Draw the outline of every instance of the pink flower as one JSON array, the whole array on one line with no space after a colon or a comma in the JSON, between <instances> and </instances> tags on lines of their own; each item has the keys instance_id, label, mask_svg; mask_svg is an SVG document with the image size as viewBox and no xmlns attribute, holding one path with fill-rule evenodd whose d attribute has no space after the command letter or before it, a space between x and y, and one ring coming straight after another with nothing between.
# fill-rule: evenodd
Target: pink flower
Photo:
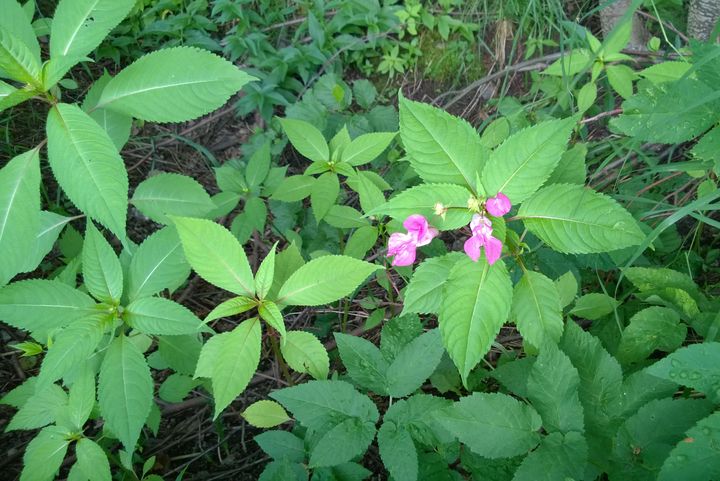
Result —
<instances>
[{"instance_id":1,"label":"pink flower","mask_svg":"<svg viewBox=\"0 0 720 481\"><path fill-rule=\"evenodd\" d=\"M403 226L407 229L408 233L393 233L390 237L388 243L388 250L387 257L394 256L392 263L393 266L407 266L412 264L416 258L416 248L422 246L429 244L433 238L438 235L438 230L428 225L427 219L421 215L411 215L403 222Z\"/></svg>"},{"instance_id":2,"label":"pink flower","mask_svg":"<svg viewBox=\"0 0 720 481\"><path fill-rule=\"evenodd\" d=\"M497 217L501 217L508 213L511 209L512 205L509 198L500 192L495 196L487 199L485 203L485 207L488 212L493 216Z\"/></svg>"},{"instance_id":3,"label":"pink flower","mask_svg":"<svg viewBox=\"0 0 720 481\"><path fill-rule=\"evenodd\" d=\"M464 244L464 248L465 252L474 262L478 262L481 252L481 248L485 247L485 255L488 263L492 265L500 258L502 250L502 242L491 235L493 230L491 221L485 217L479 214L475 214L470 222L470 226L472 234L470 238L468 238Z\"/></svg>"}]
</instances>

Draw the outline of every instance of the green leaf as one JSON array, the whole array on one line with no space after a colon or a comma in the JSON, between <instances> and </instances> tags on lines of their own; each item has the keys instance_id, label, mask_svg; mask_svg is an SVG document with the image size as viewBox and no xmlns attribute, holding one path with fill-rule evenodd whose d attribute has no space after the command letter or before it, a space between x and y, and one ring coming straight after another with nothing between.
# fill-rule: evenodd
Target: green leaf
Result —
<instances>
[{"instance_id":1,"label":"green leaf","mask_svg":"<svg viewBox=\"0 0 720 481\"><path fill-rule=\"evenodd\" d=\"M462 185L473 188L488 156L488 150L483 146L477 131L465 121L429 105L409 100L401 96L399 101L400 115L400 133L403 144L406 148L411 166L426 183L448 183Z\"/></svg>"},{"instance_id":2,"label":"green leaf","mask_svg":"<svg viewBox=\"0 0 720 481\"><path fill-rule=\"evenodd\" d=\"M306 383L272 392L270 396L279 402L294 415L297 420L305 426L312 429L325 428L328 424L336 425L344 420L354 418L362 421L377 422L379 414L375 405L367 396L361 394L353 388L351 384L343 381L323 381L310 381Z\"/></svg>"},{"instance_id":3,"label":"green leaf","mask_svg":"<svg viewBox=\"0 0 720 481\"><path fill-rule=\"evenodd\" d=\"M190 266L186 260L183 252L182 245L176 230L173 226L168 226L154 233L145 239L136 250L131 260L127 275L126 296L129 301L151 296L165 289L173 292L185 282L190 273Z\"/></svg>"},{"instance_id":4,"label":"green leaf","mask_svg":"<svg viewBox=\"0 0 720 481\"><path fill-rule=\"evenodd\" d=\"M546 121L524 129L512 135L491 153L482 173L482 183L489 196L501 192L510 198L513 204L521 203L539 189L552 173L561 158L576 122L575 117L566 119Z\"/></svg>"},{"instance_id":5,"label":"green leaf","mask_svg":"<svg viewBox=\"0 0 720 481\"><path fill-rule=\"evenodd\" d=\"M348 239L343 254L358 259L363 259L368 251L374 247L379 236L378 228L370 226L364 226L355 230Z\"/></svg>"},{"instance_id":6,"label":"green leaf","mask_svg":"<svg viewBox=\"0 0 720 481\"><path fill-rule=\"evenodd\" d=\"M435 370L440 362L444 351L439 329L433 329L421 335L404 347L394 359L387 370L386 377L388 395L396 398L405 397L419 389Z\"/></svg>"},{"instance_id":7,"label":"green leaf","mask_svg":"<svg viewBox=\"0 0 720 481\"><path fill-rule=\"evenodd\" d=\"M14 88L0 79L0 112L26 101L35 96L38 93L31 87L25 87L21 89Z\"/></svg>"},{"instance_id":8,"label":"green leaf","mask_svg":"<svg viewBox=\"0 0 720 481\"><path fill-rule=\"evenodd\" d=\"M102 127L111 139L118 150L121 150L128 140L131 133L133 119L129 116L106 109L97 109L96 106L99 100L103 90L112 77L106 71L92 86L86 95L82 104L82 109Z\"/></svg>"},{"instance_id":9,"label":"green leaf","mask_svg":"<svg viewBox=\"0 0 720 481\"><path fill-rule=\"evenodd\" d=\"M223 302L215 307L206 317L203 322L206 324L214 320L225 317L228 317L248 311L257 306L257 301L251 298L240 296L241 297L236 297Z\"/></svg>"},{"instance_id":10,"label":"green leaf","mask_svg":"<svg viewBox=\"0 0 720 481\"><path fill-rule=\"evenodd\" d=\"M260 186L267 177L270 167L271 160L270 143L266 142L265 144L253 153L248 162L245 172L245 176L249 187L251 188Z\"/></svg>"},{"instance_id":11,"label":"green leaf","mask_svg":"<svg viewBox=\"0 0 720 481\"><path fill-rule=\"evenodd\" d=\"M284 283L298 268L302 266L305 262L297 246L293 242L284 250L277 254L275 265L275 272L273 278L273 283L271 288L266 297L273 300L277 299L277 294Z\"/></svg>"},{"instance_id":12,"label":"green leaf","mask_svg":"<svg viewBox=\"0 0 720 481\"><path fill-rule=\"evenodd\" d=\"M597 253L615 250L639 244L645 237L632 215L611 198L578 185L559 184L549 186L540 190L520 207L517 217L524 221L526 227L555 250L565 253Z\"/></svg>"},{"instance_id":13,"label":"green leaf","mask_svg":"<svg viewBox=\"0 0 720 481\"><path fill-rule=\"evenodd\" d=\"M590 67L594 55L590 50L584 49L574 49L547 67L542 73L547 75L558 76L573 76Z\"/></svg>"},{"instance_id":14,"label":"green leaf","mask_svg":"<svg viewBox=\"0 0 720 481\"><path fill-rule=\"evenodd\" d=\"M68 397L68 405L67 409L69 424L74 430L81 431L84 425L90 417L96 405L96 376L95 367L89 363L85 363L78 367L73 374L75 378L70 388L70 393Z\"/></svg>"},{"instance_id":15,"label":"green leaf","mask_svg":"<svg viewBox=\"0 0 720 481\"><path fill-rule=\"evenodd\" d=\"M597 85L593 82L588 82L580 89L577 95L577 107L579 112L583 113L593 106L597 98Z\"/></svg>"},{"instance_id":16,"label":"green leaf","mask_svg":"<svg viewBox=\"0 0 720 481\"><path fill-rule=\"evenodd\" d=\"M173 219L183 246L186 258L194 270L206 281L222 289L241 295L250 297L254 297L254 279L245 253L242 247L227 229L209 220L175 217Z\"/></svg>"},{"instance_id":17,"label":"green leaf","mask_svg":"<svg viewBox=\"0 0 720 481\"><path fill-rule=\"evenodd\" d=\"M106 86L97 107L118 111L139 119L156 122L183 122L197 118L221 107L227 100L247 83L256 79L240 70L231 63L210 52L190 47L177 47L158 50L142 57L118 73Z\"/></svg>"},{"instance_id":18,"label":"green leaf","mask_svg":"<svg viewBox=\"0 0 720 481\"><path fill-rule=\"evenodd\" d=\"M200 382L187 375L175 373L167 377L160 387L158 393L159 396L163 401L176 403L182 401L190 392L193 388L197 386Z\"/></svg>"},{"instance_id":19,"label":"green leaf","mask_svg":"<svg viewBox=\"0 0 720 481\"><path fill-rule=\"evenodd\" d=\"M93 221L88 218L82 252L82 266L84 283L90 293L99 300L110 303L120 301L123 289L123 273L121 264L112 247L94 225Z\"/></svg>"},{"instance_id":20,"label":"green leaf","mask_svg":"<svg viewBox=\"0 0 720 481\"><path fill-rule=\"evenodd\" d=\"M271 301L266 300L258 306L258 313L260 317L279 333L284 339L286 335L286 329L283 317L281 312L277 305Z\"/></svg>"},{"instance_id":21,"label":"green leaf","mask_svg":"<svg viewBox=\"0 0 720 481\"><path fill-rule=\"evenodd\" d=\"M720 343L713 342L695 344L679 349L648 368L648 373L654 376L674 382L682 385L691 387L706 394L711 399L720 399L720 387L717 380L720 375Z\"/></svg>"},{"instance_id":22,"label":"green leaf","mask_svg":"<svg viewBox=\"0 0 720 481\"><path fill-rule=\"evenodd\" d=\"M334 334L341 359L351 379L359 386L379 394L388 395L388 384L386 378L386 373L389 366L388 363L379 350L374 344L367 340L357 336L340 333Z\"/></svg>"},{"instance_id":23,"label":"green leaf","mask_svg":"<svg viewBox=\"0 0 720 481\"><path fill-rule=\"evenodd\" d=\"M365 212L369 212L381 205L385 203L385 197L380 188L375 185L370 179L361 172L356 175L357 180L356 191L358 192L361 209Z\"/></svg>"},{"instance_id":24,"label":"green leaf","mask_svg":"<svg viewBox=\"0 0 720 481\"><path fill-rule=\"evenodd\" d=\"M312 260L295 271L282 286L278 295L278 303L288 305L313 306L328 304L352 293L371 274L382 267L345 256L329 255Z\"/></svg>"},{"instance_id":25,"label":"green leaf","mask_svg":"<svg viewBox=\"0 0 720 481\"><path fill-rule=\"evenodd\" d=\"M25 258L25 264L23 268L23 272L30 272L35 270L40 264L45 257L53 248L62 230L72 219L72 218L62 216L49 211L40 211L40 225L34 239L34 247L31 254Z\"/></svg>"},{"instance_id":26,"label":"green leaf","mask_svg":"<svg viewBox=\"0 0 720 481\"><path fill-rule=\"evenodd\" d=\"M260 360L261 340L261 326L258 319L254 318L242 322L230 332L215 335L204 345L196 368L195 377L206 377L211 379L215 404L214 419L245 389L256 370Z\"/></svg>"},{"instance_id":27,"label":"green leaf","mask_svg":"<svg viewBox=\"0 0 720 481\"><path fill-rule=\"evenodd\" d=\"M112 481L110 467L107 456L101 447L93 441L87 438L82 438L77 442L76 447L77 465L84 476L91 481Z\"/></svg>"},{"instance_id":28,"label":"green leaf","mask_svg":"<svg viewBox=\"0 0 720 481\"><path fill-rule=\"evenodd\" d=\"M677 391L678 387L676 383L664 380L649 374L646 368L631 374L624 379L622 387L623 396L615 402L614 411L617 416L624 419L635 413L638 409L652 400L670 397Z\"/></svg>"},{"instance_id":29,"label":"green leaf","mask_svg":"<svg viewBox=\"0 0 720 481\"><path fill-rule=\"evenodd\" d=\"M712 412L712 405L708 400L676 399L667 398L652 401L639 409L637 413L630 417L619 427L613 448L613 467L610 480L632 479L639 481L653 481L657 479L661 468L666 460L672 462L668 456L675 445L683 439L683 434L703 418ZM683 476L674 479L688 479ZM693 451L700 448L696 446Z\"/></svg>"},{"instance_id":30,"label":"green leaf","mask_svg":"<svg viewBox=\"0 0 720 481\"><path fill-rule=\"evenodd\" d=\"M326 350L322 343L311 333L302 331L287 331L284 339L285 343L281 343L281 352L285 360L292 369L301 373L308 373L316 379L326 379L329 372L329 358Z\"/></svg>"},{"instance_id":31,"label":"green leaf","mask_svg":"<svg viewBox=\"0 0 720 481\"><path fill-rule=\"evenodd\" d=\"M339 194L340 188L339 182L337 174L330 172L326 172L319 177L312 185L312 189L310 194L313 213L317 222L321 221L327 213L331 206L336 203Z\"/></svg>"},{"instance_id":32,"label":"green leaf","mask_svg":"<svg viewBox=\"0 0 720 481\"><path fill-rule=\"evenodd\" d=\"M157 297L146 297L135 300L126 307L123 313L123 319L131 326L141 332L150 335L173 335L192 334L198 332L201 322L191 311L183 306L168 299Z\"/></svg>"},{"instance_id":33,"label":"green leaf","mask_svg":"<svg viewBox=\"0 0 720 481\"><path fill-rule=\"evenodd\" d=\"M388 147L397 134L394 132L379 132L361 135L353 140L348 146L344 148L341 159L345 162L353 166L363 165L374 160Z\"/></svg>"},{"instance_id":34,"label":"green leaf","mask_svg":"<svg viewBox=\"0 0 720 481\"><path fill-rule=\"evenodd\" d=\"M56 179L68 197L77 207L112 231L119 239L124 240L127 210L128 180L123 161L106 132L91 118L76 105L58 104L50 110L47 122L48 150L48 159Z\"/></svg>"},{"instance_id":35,"label":"green leaf","mask_svg":"<svg viewBox=\"0 0 720 481\"><path fill-rule=\"evenodd\" d=\"M673 288L685 291L695 300L699 303L704 303L706 299L695 282L686 274L667 268L631 267L623 270L623 273L640 291L654 293L662 289Z\"/></svg>"},{"instance_id":36,"label":"green leaf","mask_svg":"<svg viewBox=\"0 0 720 481\"><path fill-rule=\"evenodd\" d=\"M491 266L482 258L476 264L468 258L458 261L451 271L445 286L439 313L439 325L445 347L457 367L465 384L471 371L484 357L509 314L512 296L512 287L509 276L502 260Z\"/></svg>"},{"instance_id":37,"label":"green leaf","mask_svg":"<svg viewBox=\"0 0 720 481\"><path fill-rule=\"evenodd\" d=\"M268 254L261 263L255 275L255 291L260 299L264 299L268 293L272 285L275 271L275 260L277 243L275 243Z\"/></svg>"},{"instance_id":38,"label":"green leaf","mask_svg":"<svg viewBox=\"0 0 720 481\"><path fill-rule=\"evenodd\" d=\"M509 396L497 393L490 394L477 392L462 398L450 408L434 413L437 420L472 451L487 458L510 457L526 453L540 442L539 430L541 426L541 418L533 408Z\"/></svg>"},{"instance_id":39,"label":"green leaf","mask_svg":"<svg viewBox=\"0 0 720 481\"><path fill-rule=\"evenodd\" d=\"M393 197L387 202L374 208L366 214L371 215L385 214L402 221L411 215L418 214L425 216L431 224L441 230L453 230L468 224L472 215L467 206L471 195L467 188L458 185L448 184L422 184L405 190ZM435 209L448 209L443 216L437 214Z\"/></svg>"},{"instance_id":40,"label":"green leaf","mask_svg":"<svg viewBox=\"0 0 720 481\"><path fill-rule=\"evenodd\" d=\"M398 427L395 423L384 421L377 434L377 439L379 451L383 464L395 481L417 481L418 477L418 455L413 441L407 429Z\"/></svg>"},{"instance_id":41,"label":"green leaf","mask_svg":"<svg viewBox=\"0 0 720 481\"><path fill-rule=\"evenodd\" d=\"M296 175L285 178L281 184L277 187L272 195L271 199L287 202L293 202L301 200L311 194L316 179L313 177L301 175Z\"/></svg>"},{"instance_id":42,"label":"green leaf","mask_svg":"<svg viewBox=\"0 0 720 481\"><path fill-rule=\"evenodd\" d=\"M191 375L195 372L197 362L203 345L199 340L197 335L185 335L183 336L161 336L158 340L158 352L163 361L171 368L179 373Z\"/></svg>"},{"instance_id":43,"label":"green leaf","mask_svg":"<svg viewBox=\"0 0 720 481\"><path fill-rule=\"evenodd\" d=\"M314 468L325 466L333 466L347 462L366 451L375 436L376 431L374 422L357 419L346 419L335 426L324 434L313 448L310 454L309 467Z\"/></svg>"},{"instance_id":44,"label":"green leaf","mask_svg":"<svg viewBox=\"0 0 720 481\"><path fill-rule=\"evenodd\" d=\"M31 50L23 41L8 30L2 25L0 25L0 69L8 76L16 81L31 85L34 89L40 86L40 71L39 54L36 58Z\"/></svg>"},{"instance_id":45,"label":"green leaf","mask_svg":"<svg viewBox=\"0 0 720 481\"><path fill-rule=\"evenodd\" d=\"M633 81L636 77L634 72L629 66L619 64L621 65L610 65L606 66L606 71L609 82L611 86L622 98L627 99L633 95Z\"/></svg>"},{"instance_id":46,"label":"green leaf","mask_svg":"<svg viewBox=\"0 0 720 481\"><path fill-rule=\"evenodd\" d=\"M125 449L129 452L133 452L140 435L141 430L150 411L153 397L153 382L150 371L142 353L134 343L124 335L119 335L110 345L106 352L100 369L98 389L98 400L101 413L105 421L106 427L122 442Z\"/></svg>"},{"instance_id":47,"label":"green leaf","mask_svg":"<svg viewBox=\"0 0 720 481\"><path fill-rule=\"evenodd\" d=\"M580 432L584 431L583 408L579 400L579 388L580 380L578 372L573 366L568 357L553 344L544 347L531 368L527 383L528 397L534 407L539 413L543 421L543 426L547 432L558 431L564 433L568 433L572 431Z\"/></svg>"},{"instance_id":48,"label":"green leaf","mask_svg":"<svg viewBox=\"0 0 720 481\"><path fill-rule=\"evenodd\" d=\"M315 162L329 161L329 148L327 143L321 132L310 123L300 120L288 118L279 119L283 129L294 147L303 156Z\"/></svg>"},{"instance_id":49,"label":"green leaf","mask_svg":"<svg viewBox=\"0 0 720 481\"><path fill-rule=\"evenodd\" d=\"M4 431L9 431L21 429L26 430L40 428L55 421L62 410L66 408L68 403L68 398L64 390L56 384L36 385L33 391L30 395L28 400L23 404L7 426Z\"/></svg>"},{"instance_id":50,"label":"green leaf","mask_svg":"<svg viewBox=\"0 0 720 481\"><path fill-rule=\"evenodd\" d=\"M0 10L3 14L0 18L0 29L4 29L26 45L32 56L39 64L41 61L40 47L33 27L24 7L16 0L2 0L0 3Z\"/></svg>"},{"instance_id":51,"label":"green leaf","mask_svg":"<svg viewBox=\"0 0 720 481\"><path fill-rule=\"evenodd\" d=\"M69 434L66 429L58 426L51 426L43 429L37 435L27 446L23 459L23 470L20 477L20 481L49 481L53 480L62 463L70 443Z\"/></svg>"},{"instance_id":52,"label":"green leaf","mask_svg":"<svg viewBox=\"0 0 720 481\"><path fill-rule=\"evenodd\" d=\"M464 256L460 253L454 252L445 255L424 260L416 269L404 293L402 314L413 313L427 314L431 313L436 314L441 306L443 287L452 269Z\"/></svg>"},{"instance_id":53,"label":"green leaf","mask_svg":"<svg viewBox=\"0 0 720 481\"><path fill-rule=\"evenodd\" d=\"M368 226L368 222L358 210L348 206L332 205L324 217L324 221L333 227L345 229Z\"/></svg>"},{"instance_id":54,"label":"green leaf","mask_svg":"<svg viewBox=\"0 0 720 481\"><path fill-rule=\"evenodd\" d=\"M202 217L206 215L215 208L213 201L200 183L188 176L172 173L160 173L149 178L140 183L135 190L131 202L140 212L154 221L163 224L169 224L169 216Z\"/></svg>"},{"instance_id":55,"label":"green leaf","mask_svg":"<svg viewBox=\"0 0 720 481\"><path fill-rule=\"evenodd\" d=\"M242 413L242 417L250 424L255 427L262 428L269 428L277 426L290 420L289 416L281 405L276 402L268 400L260 400L251 405Z\"/></svg>"},{"instance_id":56,"label":"green leaf","mask_svg":"<svg viewBox=\"0 0 720 481\"><path fill-rule=\"evenodd\" d=\"M592 320L596 320L612 313L618 306L619 302L606 294L598 293L591 293L583 296L578 299L570 313L576 316Z\"/></svg>"},{"instance_id":57,"label":"green leaf","mask_svg":"<svg viewBox=\"0 0 720 481\"><path fill-rule=\"evenodd\" d=\"M646 78L654 84L659 84L665 82L670 82L678 80L684 76L692 67L691 63L683 61L667 61L653 65L637 72L642 77Z\"/></svg>"},{"instance_id":58,"label":"green leaf","mask_svg":"<svg viewBox=\"0 0 720 481\"><path fill-rule=\"evenodd\" d=\"M720 436L720 412L716 412L697 423L695 427L687 431L685 439L679 442L672 451L663 465L657 481L671 481L681 479L689 481L697 481L716 478L720 475L720 459L717 441Z\"/></svg>"},{"instance_id":59,"label":"green leaf","mask_svg":"<svg viewBox=\"0 0 720 481\"><path fill-rule=\"evenodd\" d=\"M553 184L570 184L585 185L586 177L586 166L585 161L587 153L587 148L586 144L578 143L563 153L559 162L546 182L546 185Z\"/></svg>"},{"instance_id":60,"label":"green leaf","mask_svg":"<svg viewBox=\"0 0 720 481\"><path fill-rule=\"evenodd\" d=\"M641 361L647 358L656 350L667 352L672 352L679 348L685 340L687 332L686 326L680 323L680 318L676 311L665 307L653 306L638 312L631 318L629 324L622 333L622 337L615 356L623 365Z\"/></svg>"},{"instance_id":61,"label":"green leaf","mask_svg":"<svg viewBox=\"0 0 720 481\"><path fill-rule=\"evenodd\" d=\"M527 271L516 285L513 292L511 315L524 339L536 346L542 346L547 343L557 343L562 336L563 324L562 310L558 291L553 281L539 272Z\"/></svg>"},{"instance_id":62,"label":"green leaf","mask_svg":"<svg viewBox=\"0 0 720 481\"><path fill-rule=\"evenodd\" d=\"M95 302L86 294L56 280L33 279L16 282L0 289L0 319L14 327L30 331L45 330L62 327L78 320L98 313Z\"/></svg>"},{"instance_id":63,"label":"green leaf","mask_svg":"<svg viewBox=\"0 0 720 481\"><path fill-rule=\"evenodd\" d=\"M587 444L581 433L571 432L564 435L557 433L552 433L544 438L537 449L529 454L523 461L515 473L512 481L549 481L575 479L583 479L587 462Z\"/></svg>"},{"instance_id":64,"label":"green leaf","mask_svg":"<svg viewBox=\"0 0 720 481\"><path fill-rule=\"evenodd\" d=\"M10 160L0 171L0 286L5 284L18 273L24 271L29 257L34 251L35 245L28 240L36 238L40 225L40 180L39 149L33 149Z\"/></svg>"},{"instance_id":65,"label":"green leaf","mask_svg":"<svg viewBox=\"0 0 720 481\"><path fill-rule=\"evenodd\" d=\"M77 62L83 60L96 49L113 28L117 26L130 11L135 4L134 0L98 0L91 2L83 0L62 0L56 8L51 26L50 39L50 76L53 80L45 83L48 88L55 84Z\"/></svg>"},{"instance_id":66,"label":"green leaf","mask_svg":"<svg viewBox=\"0 0 720 481\"><path fill-rule=\"evenodd\" d=\"M85 365L93 355L103 336L105 329L99 316L94 316L88 319L82 319L74 322L57 334L43 359L42 365L38 379L39 383L51 383L62 378L75 367Z\"/></svg>"},{"instance_id":67,"label":"green leaf","mask_svg":"<svg viewBox=\"0 0 720 481\"><path fill-rule=\"evenodd\" d=\"M305 450L303 440L290 432L277 430L267 431L255 436L254 440L264 452L274 459L278 459L287 458L289 461L302 463L305 459Z\"/></svg>"},{"instance_id":68,"label":"green leaf","mask_svg":"<svg viewBox=\"0 0 720 481\"><path fill-rule=\"evenodd\" d=\"M499 117L492 121L483 129L481 139L482 145L490 149L494 148L503 142L510 134L511 127L510 122L507 117Z\"/></svg>"}]
</instances>

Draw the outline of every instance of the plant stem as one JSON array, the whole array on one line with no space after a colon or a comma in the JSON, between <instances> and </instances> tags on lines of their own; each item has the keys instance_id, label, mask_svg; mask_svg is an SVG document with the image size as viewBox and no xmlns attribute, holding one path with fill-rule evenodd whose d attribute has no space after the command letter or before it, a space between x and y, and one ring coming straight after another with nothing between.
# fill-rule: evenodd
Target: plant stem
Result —
<instances>
[{"instance_id":1,"label":"plant stem","mask_svg":"<svg viewBox=\"0 0 720 481\"><path fill-rule=\"evenodd\" d=\"M287 366L281 353L277 339L277 331L272 328L268 325L268 336L270 340L272 350L276 360L280 368L281 373L286 382L293 387L294 383Z\"/></svg>"}]
</instances>

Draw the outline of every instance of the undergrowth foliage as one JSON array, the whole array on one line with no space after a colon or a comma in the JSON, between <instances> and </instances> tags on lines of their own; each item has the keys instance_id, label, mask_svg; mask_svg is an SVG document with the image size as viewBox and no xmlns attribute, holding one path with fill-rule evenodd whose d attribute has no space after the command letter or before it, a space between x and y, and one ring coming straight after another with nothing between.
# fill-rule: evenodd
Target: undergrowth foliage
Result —
<instances>
[{"instance_id":1,"label":"undergrowth foliage","mask_svg":"<svg viewBox=\"0 0 720 481\"><path fill-rule=\"evenodd\" d=\"M192 390L204 390L212 400L214 423L247 388L268 352L289 385L242 409L243 419L263 432L254 439L269 458L260 480L365 479L372 474L361 463L375 441L380 460L393 480L455 479L550 480L702 480L720 478L720 342L720 301L688 274L660 265L651 250L666 250L668 222L654 223L586 182L585 113L596 106L598 87L605 81L625 102L610 127L634 140L673 143L700 138L691 151L693 172L718 170L717 45L693 46L691 58L661 63L635 73L622 50L631 32L622 23L604 44L587 32L587 47L570 51L542 73L545 79L585 78L572 105L567 97L535 119L501 116L480 130L439 108L398 96L399 120L372 124L370 118L349 127L337 108L334 128L289 115L275 121L305 164L302 173L287 175L287 167L274 166L272 137L257 136L249 159L220 166L213 171L220 192L212 195L193 177L159 172L131 188L121 150L129 139L133 122L186 122L218 109L246 85L263 85L222 57L195 47L172 47L149 53L113 75L105 73L90 86L81 103L63 102L63 80L71 68L88 57L133 8L134 0L59 1L50 28L49 58L43 60L32 22L34 11L12 0L0 0L0 91L0 111L33 99L49 104L45 141L10 160L0 171L0 320L29 336L14 348L42 359L40 370L0 401L17 409L6 430L37 430L26 449L21 481L46 481L61 473L70 480L161 479L142 454L145 437L159 430L162 404L182 401ZM338 303L345 312L336 333L337 363L316 333L286 325L287 314ZM193 272L227 297L202 317L171 298ZM366 330L382 324L379 344L348 332L346 324L352 298L370 307ZM691 215L715 228L720 225L703 214L720 195L709 177L698 199L670 216ZM418 23L435 28L434 17L410 1L396 16L411 37ZM159 228L137 244L128 236L128 212L132 207ZM41 161L76 216L61 215L50 209ZM269 218L280 239L254 264L242 244L263 242ZM596 268L602 292L579 293L580 266ZM38 267L58 242L66 264L44 277ZM513 324L523 342L523 357L501 345L501 330ZM374 86L356 82L353 89L366 109L375 102ZM336 103L349 103L344 82L328 76ZM457 24L445 14L436 25L444 39ZM377 292L395 309L387 320ZM154 374L168 374L156 390ZM269 429L294 421L291 430ZM237 15L225 1L223 15ZM82 236L71 225L85 225ZM320 22L309 17L311 31Z\"/></svg>"}]
</instances>

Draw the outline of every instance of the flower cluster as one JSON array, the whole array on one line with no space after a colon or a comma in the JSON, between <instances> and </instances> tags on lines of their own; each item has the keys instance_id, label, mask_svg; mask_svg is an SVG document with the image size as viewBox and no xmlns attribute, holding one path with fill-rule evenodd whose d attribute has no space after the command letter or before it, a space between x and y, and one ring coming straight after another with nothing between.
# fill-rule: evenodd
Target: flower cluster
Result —
<instances>
[{"instance_id":1,"label":"flower cluster","mask_svg":"<svg viewBox=\"0 0 720 481\"><path fill-rule=\"evenodd\" d=\"M483 212L474 214L470 223L471 237L464 242L464 251L473 261L477 262L484 247L486 258L489 264L493 264L500 258L502 249L502 241L492 236L493 229L491 220L484 213L488 213L495 217L502 217L510 211L511 207L510 198L499 192L496 196L486 199ZM432 239L438 235L437 229L431 227L424 216L415 214L410 216L404 221L403 226L407 229L407 233L394 233L389 237L387 257L394 256L392 266L405 266L413 264L416 258L416 248L431 243Z\"/></svg>"}]
</instances>

